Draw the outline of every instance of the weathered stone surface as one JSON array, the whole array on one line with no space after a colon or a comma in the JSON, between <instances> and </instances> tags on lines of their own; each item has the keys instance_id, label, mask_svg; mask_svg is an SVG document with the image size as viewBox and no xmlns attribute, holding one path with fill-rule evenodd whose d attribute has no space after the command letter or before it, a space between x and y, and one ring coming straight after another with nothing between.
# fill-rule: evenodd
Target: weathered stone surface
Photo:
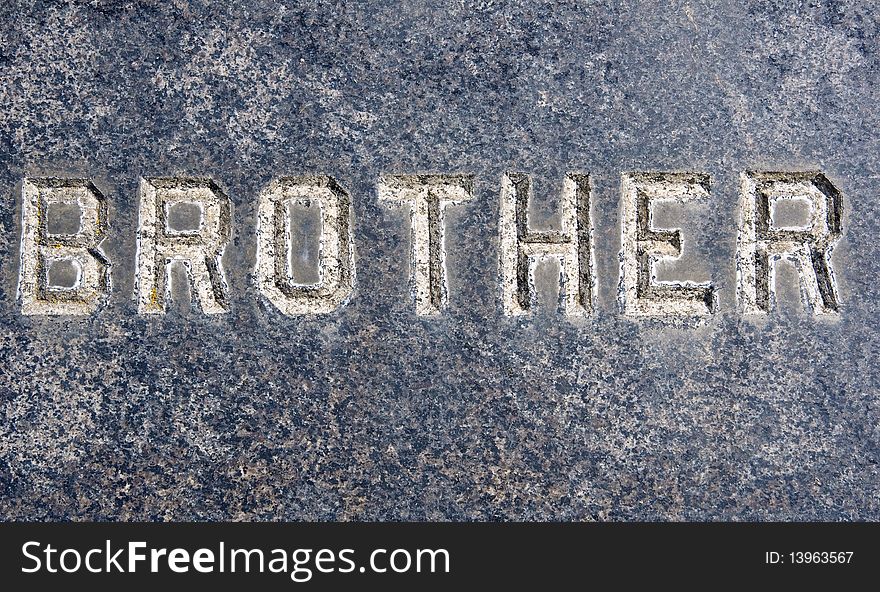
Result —
<instances>
[{"instance_id":1,"label":"weathered stone surface","mask_svg":"<svg viewBox=\"0 0 880 592\"><path fill-rule=\"evenodd\" d=\"M0 6L0 512L4 519L880 519L880 328L880 128L880 14L870 1L608 2L443 3L339 2L318 8L268 0L8 1ZM745 316L737 309L735 260L741 170L821 170L843 195L843 232L833 256L841 312L822 319L801 308L794 272L780 269L779 306L765 317ZM328 316L285 316L255 289L257 198L274 178L320 174L332 176L351 196L357 279L349 302ZM139 177L212 177L232 200L232 238L223 257L231 311L208 315L174 300L165 315L139 315L134 294ZM102 248L111 262L112 295L96 313L80 317L25 316L17 299L23 177L88 177L108 200L110 229ZM553 279L543 267L538 310L511 318L502 312L498 277L499 193L506 170L532 174L536 224L552 217L567 172L591 173L596 296L589 316L567 316L551 308ZM624 316L617 301L623 171L697 171L711 175L709 199L687 206L685 258L671 276L713 281L718 311L697 322ZM380 174L424 173L473 174L473 198L445 211L449 307L438 315L417 317L411 295L409 217L376 199Z\"/></svg>"}]
</instances>

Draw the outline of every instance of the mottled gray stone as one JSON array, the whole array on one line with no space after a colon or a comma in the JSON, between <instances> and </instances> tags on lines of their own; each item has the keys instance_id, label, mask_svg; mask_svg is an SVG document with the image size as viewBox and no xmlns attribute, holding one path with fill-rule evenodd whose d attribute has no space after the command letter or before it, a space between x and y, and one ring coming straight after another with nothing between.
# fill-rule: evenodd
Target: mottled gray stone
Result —
<instances>
[{"instance_id":1,"label":"mottled gray stone","mask_svg":"<svg viewBox=\"0 0 880 592\"><path fill-rule=\"evenodd\" d=\"M873 1L675 1L472 3L339 2L316 7L264 0L7 0L0 7L0 516L6 519L476 519L647 520L880 519L880 328L880 159L880 13ZM782 269L782 307L758 322L736 312L734 255L740 170L752 169L822 170L844 195L844 231L833 260L843 305L838 319L817 320L799 305L794 273ZM253 286L257 194L275 177L317 173L333 175L352 195L358 283L349 304L324 318L283 317ZM617 309L620 173L635 170L701 171L712 175L712 197L689 227L698 277L710 275L719 292L719 310L704 325L626 318ZM498 298L498 198L501 175L509 169L533 173L538 217L551 215L566 171L591 172L598 295L592 317L572 321L545 304L533 317L504 318ZM211 176L233 200L233 236L224 258L233 310L210 317L176 302L165 316L138 315L133 297L138 178L178 174ZM89 176L110 203L110 234L103 248L112 262L113 290L109 305L84 318L27 317L16 300L23 176ZM412 171L475 174L474 199L448 211L449 309L437 318L417 318L409 294L409 237L406 216L376 201L378 175Z\"/></svg>"}]
</instances>

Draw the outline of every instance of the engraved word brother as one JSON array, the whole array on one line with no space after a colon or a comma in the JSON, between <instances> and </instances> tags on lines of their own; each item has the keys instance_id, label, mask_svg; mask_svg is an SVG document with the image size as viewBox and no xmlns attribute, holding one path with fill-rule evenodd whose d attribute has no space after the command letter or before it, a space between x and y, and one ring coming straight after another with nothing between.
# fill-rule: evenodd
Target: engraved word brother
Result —
<instances>
[{"instance_id":1,"label":"engraved word brother","mask_svg":"<svg viewBox=\"0 0 880 592\"><path fill-rule=\"evenodd\" d=\"M841 234L842 195L821 172L746 172L742 174L736 262L738 303L742 314L767 314L776 304L776 263L785 258L799 273L803 303L816 315L837 315L841 306L829 255ZM335 180L325 175L277 178L260 194L257 212L255 284L260 293L285 315L327 314L345 305L353 291L356 276L351 197ZM18 294L23 315L89 315L107 299L111 289L111 264L100 246L108 228L108 202L91 181L85 179L25 178L22 185L21 259ZM163 314L171 297L171 267L183 265L191 294L206 315L229 311L229 288L221 261L233 221L230 200L210 178L149 178L140 180L134 296L141 314ZM536 296L535 271L540 262L554 258L559 264L560 306L565 315L586 316L592 313L596 290L592 238L590 175L571 173L565 177L559 203L562 221L558 231L536 230L528 217L532 183L528 174L507 172L501 179L499 229L499 292L505 316L529 314ZM636 172L621 175L621 240L618 303L623 315L700 317L718 310L717 292L711 282L657 280L657 262L682 257L682 230L656 226L653 207L661 202L691 202L709 199L710 175L686 172ZM445 210L472 198L473 176L457 174L382 175L378 181L378 200L408 209L411 222L411 290L417 315L441 315L449 302L445 242ZM311 283L294 282L296 260L291 254L295 218L304 206L319 211L317 280ZM801 211L797 224L788 223L780 212Z\"/></svg>"}]
</instances>

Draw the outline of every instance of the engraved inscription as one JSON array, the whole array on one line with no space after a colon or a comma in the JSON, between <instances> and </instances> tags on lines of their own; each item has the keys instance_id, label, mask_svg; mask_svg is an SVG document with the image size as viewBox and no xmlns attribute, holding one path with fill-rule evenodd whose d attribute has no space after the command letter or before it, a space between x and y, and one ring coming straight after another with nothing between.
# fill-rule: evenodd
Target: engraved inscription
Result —
<instances>
[{"instance_id":1,"label":"engraved inscription","mask_svg":"<svg viewBox=\"0 0 880 592\"><path fill-rule=\"evenodd\" d=\"M473 190L473 178L469 175L452 175L425 174L421 175L382 175L378 184L378 197L380 201L409 208L411 225L411 284L417 315L436 315L446 308L448 301L448 284L446 266L445 231L445 210L448 206L459 204L471 198Z\"/></svg>"},{"instance_id":2,"label":"engraved inscription","mask_svg":"<svg viewBox=\"0 0 880 592\"><path fill-rule=\"evenodd\" d=\"M817 315L833 315L839 312L840 303L830 257L835 244L841 235L842 201L841 194L821 172L747 172L742 174L742 190L737 253L737 294L742 311L747 314L765 314L775 307L776 299L776 266L782 259L789 261L799 273L802 302Z\"/></svg>"},{"instance_id":3,"label":"engraved inscription","mask_svg":"<svg viewBox=\"0 0 880 592\"><path fill-rule=\"evenodd\" d=\"M556 259L559 264L560 304L566 315L582 316L591 313L595 287L593 270L592 235L589 174L569 173L564 180L560 203L561 215L561 228L559 232L534 230L529 220L528 211L532 193L530 176L523 173L507 173L502 177L499 223L499 264L503 314L510 316L528 314L536 295L535 268L543 260Z\"/></svg>"},{"instance_id":4,"label":"engraved inscription","mask_svg":"<svg viewBox=\"0 0 880 592\"><path fill-rule=\"evenodd\" d=\"M351 229L351 201L349 195L332 178L325 176L284 177L275 181L259 197L257 229L257 260L255 272L257 286L264 296L283 313L288 315L331 313L347 301L353 290L355 275L353 240ZM294 214L303 209L317 207L320 213L320 224L318 250L318 280L313 283L302 283L295 281L295 277L305 275L297 272L293 255L294 233Z\"/></svg>"},{"instance_id":5,"label":"engraved inscription","mask_svg":"<svg viewBox=\"0 0 880 592\"><path fill-rule=\"evenodd\" d=\"M767 314L777 303L777 264L789 262L799 278L802 301L816 315L836 315L840 310L840 298L830 255L842 234L842 195L822 172L809 172L743 172L736 257L736 292L740 310L748 314ZM277 178L259 194L257 207L254 287L284 315L327 314L348 303L355 289L355 267L351 196L332 178L321 174ZM620 312L626 316L705 317L718 309L717 290L699 261L700 256L679 227L710 197L710 175L696 172L632 172L621 175L621 242L617 302ZM205 177L141 178L134 294L140 314L163 314L169 301L186 293L207 315L229 311L230 304L222 257L231 233L232 203L214 181ZM107 230L107 201L88 179L24 178L22 186L22 225L18 295L25 315L84 315L92 313L110 293L109 261L100 247ZM558 263L559 307L569 317L587 317L594 311L597 285L594 265L591 176L569 172L563 179L558 230L534 228L528 212L532 203L531 177L526 173L506 172L500 186L498 274L502 313L506 316L527 315L535 308L538 266L547 260ZM461 174L380 175L376 188L379 201L409 209L411 289L416 315L439 315L449 306L445 209L473 198L473 176ZM779 277L791 272L784 266Z\"/></svg>"},{"instance_id":6,"label":"engraved inscription","mask_svg":"<svg viewBox=\"0 0 880 592\"><path fill-rule=\"evenodd\" d=\"M108 227L106 199L90 181L85 179L25 178L22 187L22 227L19 290L23 315L82 315L92 313L110 292L109 262L99 247Z\"/></svg>"},{"instance_id":7,"label":"engraved inscription","mask_svg":"<svg viewBox=\"0 0 880 592\"><path fill-rule=\"evenodd\" d=\"M140 180L139 224L137 235L138 258L136 272L135 291L139 312L149 314L165 313L166 301L171 298L171 266L183 265L191 291L204 313L209 314L222 313L228 310L228 289L221 262L223 251L230 235L231 207L229 199L212 180L197 178L153 178Z\"/></svg>"},{"instance_id":8,"label":"engraved inscription","mask_svg":"<svg viewBox=\"0 0 880 592\"><path fill-rule=\"evenodd\" d=\"M621 217L622 235L619 295L621 308L625 314L636 316L698 316L713 313L716 307L716 294L711 282L675 281L662 281L657 278L657 263L664 259L676 259L682 255L682 234L679 228L658 228L654 222L654 205L662 201L684 202L709 199L709 175L694 173L653 173L624 173L621 182Z\"/></svg>"}]
</instances>

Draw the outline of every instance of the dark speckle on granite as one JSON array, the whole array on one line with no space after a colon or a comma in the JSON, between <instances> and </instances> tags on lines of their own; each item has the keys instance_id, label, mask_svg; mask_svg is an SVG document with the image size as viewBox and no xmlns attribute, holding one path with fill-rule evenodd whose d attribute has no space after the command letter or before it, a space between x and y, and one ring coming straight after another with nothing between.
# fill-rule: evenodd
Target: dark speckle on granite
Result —
<instances>
[{"instance_id":1,"label":"dark speckle on granite","mask_svg":"<svg viewBox=\"0 0 880 592\"><path fill-rule=\"evenodd\" d=\"M264 0L7 0L0 5L0 518L28 520L501 520L879 520L880 484L880 13L870 0L812 1L384 2L293 3ZM838 319L818 320L789 299L762 321L747 319L735 309L735 258L739 172L750 169L821 170L844 195L844 230L833 260L843 305ZM616 307L620 174L640 170L700 171L712 175L711 197L694 229L694 246L719 292L719 311L700 326L624 317ZM285 317L258 295L253 283L257 194L275 177L330 174L352 195L357 281L350 303L326 317ZM501 175L509 169L533 174L537 213L550 215L566 171L591 172L598 295L592 318L571 321L544 303L533 317L505 318L497 296L498 200ZM182 174L212 177L233 200L233 233L223 261L230 287L231 313L209 316L176 302L163 317L138 315L133 296L138 179ZM112 262L113 290L109 303L91 317L24 317L16 300L22 179L26 176L90 177L110 204L110 232L103 248ZM410 171L475 174L474 199L448 211L449 310L437 318L417 318L409 294L409 237L406 216L377 202L378 175Z\"/></svg>"}]
</instances>

